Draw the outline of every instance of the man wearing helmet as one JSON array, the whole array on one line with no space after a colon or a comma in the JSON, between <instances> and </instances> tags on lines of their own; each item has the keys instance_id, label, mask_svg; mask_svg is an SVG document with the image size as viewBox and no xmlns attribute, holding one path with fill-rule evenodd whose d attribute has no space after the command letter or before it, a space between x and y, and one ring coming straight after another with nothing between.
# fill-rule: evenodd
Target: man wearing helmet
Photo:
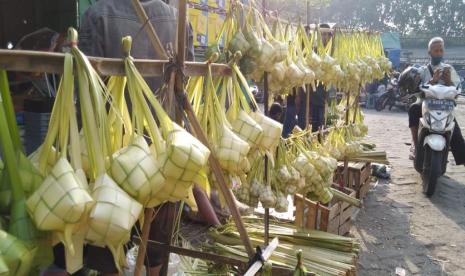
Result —
<instances>
[{"instance_id":1,"label":"man wearing helmet","mask_svg":"<svg viewBox=\"0 0 465 276\"><path fill-rule=\"evenodd\" d=\"M399 85L404 87L410 93L417 93L419 85L424 85L428 84L432 85L439 84L450 86L458 86L460 79L454 68L451 66L442 62L444 54L444 41L439 36L431 39L428 45L428 54L430 55L431 59L429 64L418 69L414 67L411 67L405 70L401 75L399 79ZM418 136L419 122L422 115L422 109L421 102L418 101L410 106L408 114L409 116L409 127L411 130L413 145L412 145L410 158L415 159L415 148L418 142ZM456 121L454 130L451 139L451 150L454 156L457 165L465 164L465 142L460 129Z\"/></svg>"}]
</instances>

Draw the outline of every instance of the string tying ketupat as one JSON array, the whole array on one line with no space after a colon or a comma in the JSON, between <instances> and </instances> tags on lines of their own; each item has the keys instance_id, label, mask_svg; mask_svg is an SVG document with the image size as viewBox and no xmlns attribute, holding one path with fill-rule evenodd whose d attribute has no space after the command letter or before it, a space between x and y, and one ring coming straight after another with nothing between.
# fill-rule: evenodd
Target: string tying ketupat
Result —
<instances>
[{"instance_id":1,"label":"string tying ketupat","mask_svg":"<svg viewBox=\"0 0 465 276\"><path fill-rule=\"evenodd\" d=\"M143 136L138 136L134 138L133 143L117 152L114 155L110 170L113 178L121 187L124 190L141 204L147 207L154 207L147 203L149 203L163 187L165 179L161 171L160 166L150 150L148 145Z\"/></svg>"},{"instance_id":2,"label":"string tying ketupat","mask_svg":"<svg viewBox=\"0 0 465 276\"><path fill-rule=\"evenodd\" d=\"M35 255L37 250L37 247L32 248L14 236L0 229L0 258L3 259L4 263L7 267L8 271L4 274L5 266L0 265L0 272L2 268L4 275L24 276L28 275Z\"/></svg>"},{"instance_id":3,"label":"string tying ketupat","mask_svg":"<svg viewBox=\"0 0 465 276\"><path fill-rule=\"evenodd\" d=\"M123 246L130 239L130 232L133 226L140 216L143 208L142 205L132 198L123 190L107 175L101 175L95 182L92 197L97 201L89 216L89 229L87 233L86 238L90 243L102 247L108 246L114 257L116 266L120 269L120 264L125 262Z\"/></svg>"}]
</instances>

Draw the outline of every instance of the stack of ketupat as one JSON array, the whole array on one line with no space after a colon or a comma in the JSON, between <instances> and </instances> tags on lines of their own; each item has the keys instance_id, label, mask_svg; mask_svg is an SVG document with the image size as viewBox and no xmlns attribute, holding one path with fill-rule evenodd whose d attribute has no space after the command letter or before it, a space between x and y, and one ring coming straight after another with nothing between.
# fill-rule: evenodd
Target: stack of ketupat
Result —
<instances>
[{"instance_id":1,"label":"stack of ketupat","mask_svg":"<svg viewBox=\"0 0 465 276\"><path fill-rule=\"evenodd\" d=\"M77 32L71 28L68 35L72 52L65 55L64 70L53 108L48 132L44 143L29 159L23 157L12 110L11 101L2 101L0 118L2 154L4 158L0 167L2 212L10 211L11 215L2 217L1 227L10 231L4 233L0 247L0 272L12 275L28 275L34 270L51 262L50 258L43 260L33 256L38 250L47 249L49 253L52 246L60 241L65 245L67 271L73 273L82 267L83 244L110 248L119 270L125 265L124 246L130 239L130 231L143 213L143 208L155 207L167 201L190 200L193 182L205 182L206 166L210 151L188 132L171 120L137 70L130 55L131 41L129 37L123 39L123 49L126 54L125 61L126 76L109 78L108 88L92 67L88 59L76 46ZM79 94L82 129L78 129L74 96L75 84ZM6 75L2 71L1 80L2 99L10 100ZM124 94L127 85L131 105L126 101ZM37 235L34 225L45 234Z\"/></svg>"}]
</instances>

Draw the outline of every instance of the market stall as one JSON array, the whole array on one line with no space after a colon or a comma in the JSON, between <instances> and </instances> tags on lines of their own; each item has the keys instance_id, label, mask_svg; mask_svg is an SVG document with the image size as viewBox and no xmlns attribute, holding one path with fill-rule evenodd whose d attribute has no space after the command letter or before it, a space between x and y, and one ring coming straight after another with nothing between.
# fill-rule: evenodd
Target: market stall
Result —
<instances>
[{"instance_id":1,"label":"market stall","mask_svg":"<svg viewBox=\"0 0 465 276\"><path fill-rule=\"evenodd\" d=\"M179 1L178 39L174 52L166 52L138 0L132 0L134 6L154 48L166 60L138 60L131 57L132 38L124 37L121 46L126 56L119 59L86 57L77 47L77 32L71 28L68 33L71 52L64 54L29 51L0 50L0 69L8 71L43 72L62 74L51 114L48 131L42 146L27 158L22 148L11 104L6 73L2 70L0 120L3 163L0 167L2 211L0 253L0 275L25 275L47 264L48 259L37 258L37 250L49 250L52 243L61 242L65 245L67 270L72 273L82 267L82 251L84 244L110 248L118 268L122 270L125 265L123 245L129 241L131 228L140 220L142 233L136 238L139 248L134 275L140 275L147 246L227 265L226 270L247 275L274 273L290 274L294 270L306 276L307 271L323 275L349 275L355 272L355 261L359 246L353 238L298 228L288 222L270 220L270 209L287 213L292 196L308 198L322 204L337 201L338 206L360 206L360 202L340 189L348 182L348 161L366 159L367 153L361 140L367 131L358 104L360 88L367 82L383 76L390 66L383 54L379 34L335 29L333 39L324 47L319 27L309 31L302 25L283 24L280 20L267 18L265 10L258 10L252 1L248 6L233 1L217 36L205 51L206 63L185 62L185 28L188 11L186 1ZM194 207L192 183L200 185L208 194L213 188L219 191L221 204L228 207L234 222L207 232L206 241L194 248L188 248L182 244L158 244L147 239L154 207L164 203L182 201ZM287 139L281 138L283 125L267 116L272 95L285 95L302 86L307 96L317 83L346 92L344 99L330 107L335 118L332 125L313 134L309 129L308 109L305 130L296 128ZM263 219L241 217L232 195L251 207L265 207ZM250 78L264 82L265 106L262 112L247 84ZM143 77L164 76L166 81L161 98L156 98ZM338 160L344 162L344 181L339 188L333 185ZM80 104L74 102L74 90L79 96ZM78 127L77 110L82 124ZM110 76L104 82L101 76ZM124 97L126 90L130 101Z\"/></svg>"}]
</instances>

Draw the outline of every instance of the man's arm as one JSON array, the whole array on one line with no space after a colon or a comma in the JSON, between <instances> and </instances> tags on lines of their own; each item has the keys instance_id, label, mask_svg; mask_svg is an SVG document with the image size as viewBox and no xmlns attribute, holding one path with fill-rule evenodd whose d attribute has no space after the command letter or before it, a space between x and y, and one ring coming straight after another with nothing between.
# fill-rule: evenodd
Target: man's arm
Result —
<instances>
[{"instance_id":1,"label":"man's arm","mask_svg":"<svg viewBox=\"0 0 465 276\"><path fill-rule=\"evenodd\" d=\"M455 69L451 66L451 80L454 85L455 86L457 87L460 83L460 78L458 74Z\"/></svg>"}]
</instances>

